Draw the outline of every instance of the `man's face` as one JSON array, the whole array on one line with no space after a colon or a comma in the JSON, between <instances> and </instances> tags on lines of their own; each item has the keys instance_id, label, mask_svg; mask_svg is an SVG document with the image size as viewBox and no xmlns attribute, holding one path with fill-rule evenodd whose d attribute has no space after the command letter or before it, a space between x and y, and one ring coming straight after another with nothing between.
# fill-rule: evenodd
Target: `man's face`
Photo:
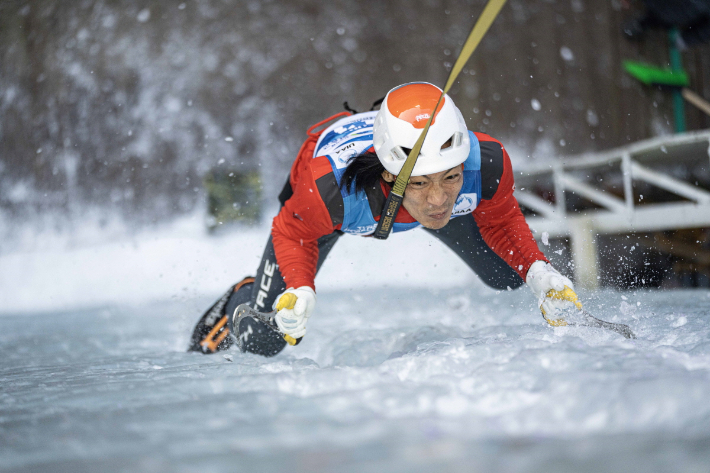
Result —
<instances>
[{"instance_id":1,"label":"man's face","mask_svg":"<svg viewBox=\"0 0 710 473\"><path fill-rule=\"evenodd\" d=\"M407 186L402 204L412 217L425 227L434 230L442 228L449 222L456 201L463 184L463 165L458 165L450 170L428 175L411 177ZM386 171L382 174L386 181L393 182L394 176Z\"/></svg>"}]
</instances>

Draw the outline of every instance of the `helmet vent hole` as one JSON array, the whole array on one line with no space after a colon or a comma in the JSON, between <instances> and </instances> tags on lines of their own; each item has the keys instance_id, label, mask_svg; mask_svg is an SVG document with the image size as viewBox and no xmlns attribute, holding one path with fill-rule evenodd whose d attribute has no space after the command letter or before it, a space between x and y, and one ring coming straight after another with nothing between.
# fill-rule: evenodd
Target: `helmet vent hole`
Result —
<instances>
[{"instance_id":1,"label":"helmet vent hole","mask_svg":"<svg viewBox=\"0 0 710 473\"><path fill-rule=\"evenodd\" d=\"M441 147L442 150L446 149L451 148L454 143L454 141L456 134L455 134L445 142Z\"/></svg>"},{"instance_id":2,"label":"helmet vent hole","mask_svg":"<svg viewBox=\"0 0 710 473\"><path fill-rule=\"evenodd\" d=\"M392 148L391 153L395 160L403 161L407 159L408 153L404 150L407 150L407 148L403 148L398 146L396 146Z\"/></svg>"}]
</instances>

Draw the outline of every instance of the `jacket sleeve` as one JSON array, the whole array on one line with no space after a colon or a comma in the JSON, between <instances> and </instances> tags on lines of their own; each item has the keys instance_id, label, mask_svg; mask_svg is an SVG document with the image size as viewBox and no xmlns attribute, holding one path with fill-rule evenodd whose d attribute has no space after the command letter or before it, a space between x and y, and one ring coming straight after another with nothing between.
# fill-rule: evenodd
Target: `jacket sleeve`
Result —
<instances>
[{"instance_id":1,"label":"jacket sleeve","mask_svg":"<svg viewBox=\"0 0 710 473\"><path fill-rule=\"evenodd\" d=\"M309 286L315 290L315 277L319 252L317 239L323 236L329 234L339 227L334 225L328 208L321 196L310 162L304 160L301 168L297 174L297 180L292 180L293 195L287 200L277 216L273 219L272 230L272 240L279 269L288 287L294 287Z\"/></svg>"},{"instance_id":2,"label":"jacket sleeve","mask_svg":"<svg viewBox=\"0 0 710 473\"><path fill-rule=\"evenodd\" d=\"M536 260L548 260L539 249L535 240L513 194L514 188L514 180L512 166L508 154L500 143L486 135L477 133L481 147L481 165L482 199L473 214L484 240L492 250L504 260L525 280L528 269Z\"/></svg>"}]
</instances>

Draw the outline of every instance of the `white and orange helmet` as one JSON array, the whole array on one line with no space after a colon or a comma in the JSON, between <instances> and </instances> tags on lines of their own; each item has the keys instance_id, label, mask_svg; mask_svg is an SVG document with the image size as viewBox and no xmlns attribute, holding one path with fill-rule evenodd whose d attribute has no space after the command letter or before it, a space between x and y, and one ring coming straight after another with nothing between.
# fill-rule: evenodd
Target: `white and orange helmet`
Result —
<instances>
[{"instance_id":1,"label":"white and orange helmet","mask_svg":"<svg viewBox=\"0 0 710 473\"><path fill-rule=\"evenodd\" d=\"M442 90L432 84L421 82L415 82L398 86L388 92L375 119L373 143L378 157L386 170L394 175L398 175L410 151L414 147L439 99ZM430 127L411 176L427 175L448 170L464 162L469 155L470 141L467 128L462 115L449 96L445 95Z\"/></svg>"}]
</instances>

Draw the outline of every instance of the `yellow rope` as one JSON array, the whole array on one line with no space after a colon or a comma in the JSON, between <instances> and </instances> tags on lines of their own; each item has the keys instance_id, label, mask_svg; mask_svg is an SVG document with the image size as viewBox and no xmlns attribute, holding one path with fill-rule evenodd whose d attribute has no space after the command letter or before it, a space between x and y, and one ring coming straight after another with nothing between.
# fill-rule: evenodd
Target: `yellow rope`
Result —
<instances>
[{"instance_id":1,"label":"yellow rope","mask_svg":"<svg viewBox=\"0 0 710 473\"><path fill-rule=\"evenodd\" d=\"M414 145L396 179L392 190L384 208L374 235L377 239L386 239L392 230L395 218L403 199L405 191L428 131L444 96L455 81L466 63L499 13L506 0L490 0L472 29L455 63L451 70L445 87L421 134Z\"/></svg>"},{"instance_id":2,"label":"yellow rope","mask_svg":"<svg viewBox=\"0 0 710 473\"><path fill-rule=\"evenodd\" d=\"M490 0L484 9L481 15L471 31L455 63L450 72L449 77L437 104L430 116L420 136L413 147L398 176L393 187L393 192L400 196L404 196L404 191L409 180L424 141L434 117L443 98L450 88L486 33L504 5L507 0Z\"/></svg>"}]
</instances>

